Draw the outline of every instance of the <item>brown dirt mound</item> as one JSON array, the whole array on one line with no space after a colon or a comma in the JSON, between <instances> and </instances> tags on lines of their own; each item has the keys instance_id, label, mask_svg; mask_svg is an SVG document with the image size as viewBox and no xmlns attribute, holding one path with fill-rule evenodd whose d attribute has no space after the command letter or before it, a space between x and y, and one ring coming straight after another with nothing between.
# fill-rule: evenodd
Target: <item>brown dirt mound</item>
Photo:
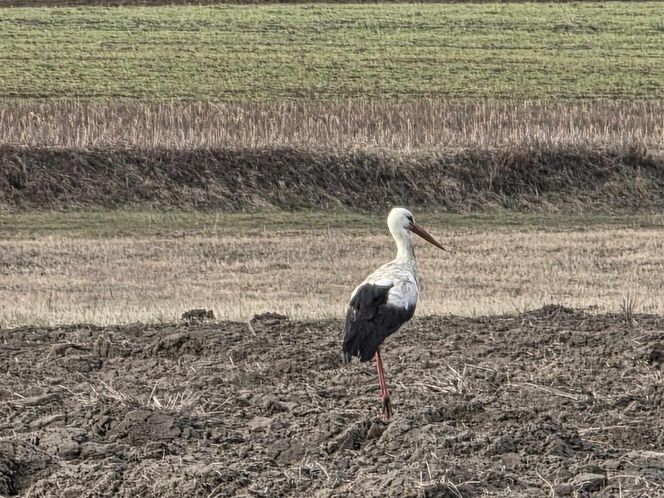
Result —
<instances>
[{"instance_id":1,"label":"brown dirt mound","mask_svg":"<svg viewBox=\"0 0 664 498\"><path fill-rule=\"evenodd\" d=\"M308 209L348 208L366 211L381 211L395 204L460 212L499 207L510 209L585 212L661 211L664 207L664 156L652 156L644 149L632 149L619 152L600 149L568 148L545 150L470 150L434 153L419 152L401 153L358 151L341 152L300 150L290 148L191 150L165 150L106 149L88 150L4 147L0 148L0 207L11 210L86 207L109 208L135 206L169 208L243 210L255 208Z\"/></svg>"},{"instance_id":2,"label":"brown dirt mound","mask_svg":"<svg viewBox=\"0 0 664 498\"><path fill-rule=\"evenodd\" d=\"M395 497L524 496L577 496L664 496L664 379L661 368L664 345L664 317L640 316L629 322L619 315L594 316L554 306L524 315L476 318L444 317L420 318L388 340L383 351L396 414L388 425L379 420L378 386L372 364L340 365L340 321L296 322L269 313L248 323L187 323L154 326L29 328L0 331L0 406L4 417L0 427L0 495L61 496L382 496Z\"/></svg>"}]
</instances>

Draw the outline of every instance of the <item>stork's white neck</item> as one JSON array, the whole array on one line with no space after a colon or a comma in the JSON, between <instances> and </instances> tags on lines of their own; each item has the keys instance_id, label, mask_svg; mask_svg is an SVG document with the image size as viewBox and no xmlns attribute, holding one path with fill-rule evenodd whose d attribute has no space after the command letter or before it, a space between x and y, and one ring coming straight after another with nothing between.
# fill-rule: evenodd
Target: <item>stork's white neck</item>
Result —
<instances>
[{"instance_id":1,"label":"stork's white neck","mask_svg":"<svg viewBox=\"0 0 664 498\"><path fill-rule=\"evenodd\" d=\"M393 237L396 243L397 249L397 253L396 260L403 261L414 261L415 257L414 250L410 234L405 228L398 227L400 228L391 231Z\"/></svg>"}]
</instances>

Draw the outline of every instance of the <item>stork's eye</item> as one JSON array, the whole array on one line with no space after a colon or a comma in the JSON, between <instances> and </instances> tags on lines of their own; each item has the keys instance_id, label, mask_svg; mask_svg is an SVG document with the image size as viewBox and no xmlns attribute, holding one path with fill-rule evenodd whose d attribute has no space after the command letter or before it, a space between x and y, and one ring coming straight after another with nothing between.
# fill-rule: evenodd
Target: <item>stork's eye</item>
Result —
<instances>
[{"instance_id":1,"label":"stork's eye","mask_svg":"<svg viewBox=\"0 0 664 498\"><path fill-rule=\"evenodd\" d=\"M414 222L414 219L412 215L408 215L407 218L411 223Z\"/></svg>"}]
</instances>

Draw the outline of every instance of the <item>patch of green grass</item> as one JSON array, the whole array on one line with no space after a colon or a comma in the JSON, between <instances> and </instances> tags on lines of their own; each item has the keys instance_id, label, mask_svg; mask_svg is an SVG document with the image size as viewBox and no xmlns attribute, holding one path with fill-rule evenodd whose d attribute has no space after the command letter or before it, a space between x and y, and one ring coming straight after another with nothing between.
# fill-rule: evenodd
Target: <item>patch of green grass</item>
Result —
<instances>
[{"instance_id":1,"label":"patch of green grass","mask_svg":"<svg viewBox=\"0 0 664 498\"><path fill-rule=\"evenodd\" d=\"M27 239L48 236L64 236L78 238L101 238L157 236L174 237L192 235L250 234L260 232L278 232L286 234L290 232L336 230L359 231L374 233L386 231L385 215L371 215L348 212L266 212L242 213L124 210L103 211L76 211L68 212L36 211L20 213L0 214L0 238L11 239ZM559 229L583 229L589 227L626 227L635 228L664 227L664 215L624 215L620 216L535 214L497 210L492 212L465 214L435 213L416 213L417 221L435 230L502 230L511 228L552 230Z\"/></svg>"},{"instance_id":2,"label":"patch of green grass","mask_svg":"<svg viewBox=\"0 0 664 498\"><path fill-rule=\"evenodd\" d=\"M659 2L583 2L576 4L422 4L202 6L47 8L4 8L0 12L0 98L49 99L53 98L206 99L217 101L278 100L334 100L342 98L382 98L409 99L423 97L557 99L597 98L652 99L664 97L664 26Z\"/></svg>"},{"instance_id":3,"label":"patch of green grass","mask_svg":"<svg viewBox=\"0 0 664 498\"><path fill-rule=\"evenodd\" d=\"M317 230L342 226L366 228L370 226L371 216L346 213L302 212L280 212L233 213L188 211L102 210L87 210L66 212L52 211L34 211L18 213L0 214L0 237L9 238L28 238L55 235L100 238L131 236L176 236L194 234L222 235L226 233L251 233L267 231L284 231Z\"/></svg>"}]
</instances>

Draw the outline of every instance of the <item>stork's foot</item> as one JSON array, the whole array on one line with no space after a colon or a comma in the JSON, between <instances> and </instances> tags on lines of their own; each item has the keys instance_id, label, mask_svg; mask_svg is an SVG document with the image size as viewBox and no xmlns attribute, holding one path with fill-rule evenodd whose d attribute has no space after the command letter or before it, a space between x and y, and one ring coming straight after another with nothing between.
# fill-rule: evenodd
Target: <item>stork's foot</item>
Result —
<instances>
[{"instance_id":1,"label":"stork's foot","mask_svg":"<svg viewBox=\"0 0 664 498\"><path fill-rule=\"evenodd\" d=\"M388 422L392 415L392 411L391 400L389 396L382 398L382 417L383 421Z\"/></svg>"}]
</instances>

